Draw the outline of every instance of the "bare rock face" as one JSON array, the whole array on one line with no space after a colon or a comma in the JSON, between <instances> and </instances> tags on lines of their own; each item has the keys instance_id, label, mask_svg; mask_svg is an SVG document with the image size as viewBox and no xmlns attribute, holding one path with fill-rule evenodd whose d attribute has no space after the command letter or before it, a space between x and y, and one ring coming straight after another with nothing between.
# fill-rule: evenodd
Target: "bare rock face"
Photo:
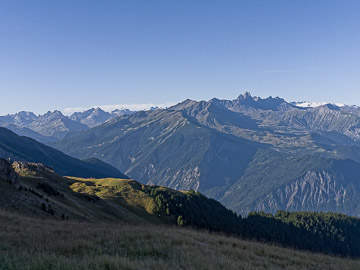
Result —
<instances>
[{"instance_id":1,"label":"bare rock face","mask_svg":"<svg viewBox=\"0 0 360 270\"><path fill-rule=\"evenodd\" d=\"M15 171L20 174L25 171L30 171L36 173L50 172L53 173L53 169L50 167L46 165L39 163L34 163L26 162L17 161L13 162L12 166Z\"/></svg>"},{"instance_id":2,"label":"bare rock face","mask_svg":"<svg viewBox=\"0 0 360 270\"><path fill-rule=\"evenodd\" d=\"M309 209L320 211L330 211L347 213L358 216L360 214L350 210L352 209L356 209L356 205L351 205L350 201L354 201L354 199L350 200L352 196L356 197L356 192L351 185L346 184L342 175L335 173L331 173L324 171L318 172L308 171L305 176L289 184L284 186L268 195L256 206L256 210L259 211L275 212L277 210L285 209L291 211L303 211Z\"/></svg>"},{"instance_id":3,"label":"bare rock face","mask_svg":"<svg viewBox=\"0 0 360 270\"><path fill-rule=\"evenodd\" d=\"M12 166L10 162L7 160L0 158L0 180L4 180L9 182L17 188L20 188L21 184L20 183L19 178Z\"/></svg>"}]
</instances>

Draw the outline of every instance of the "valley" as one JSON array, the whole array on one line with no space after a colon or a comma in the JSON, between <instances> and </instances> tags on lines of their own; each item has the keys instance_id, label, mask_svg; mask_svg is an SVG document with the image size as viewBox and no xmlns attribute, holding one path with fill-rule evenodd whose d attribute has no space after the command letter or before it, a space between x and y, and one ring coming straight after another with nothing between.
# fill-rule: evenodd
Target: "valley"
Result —
<instances>
[{"instance_id":1,"label":"valley","mask_svg":"<svg viewBox=\"0 0 360 270\"><path fill-rule=\"evenodd\" d=\"M278 97L262 99L246 93L234 100L184 101L170 108L137 112L120 116L88 130L70 134L65 138L50 145L68 154L81 159L96 157L123 171L126 175L143 183L161 185L180 190L193 189L220 201L226 206L243 215L254 210L263 210L274 213L278 210L307 211L336 211L355 216L360 216L356 194L360 191L356 173L347 173L348 169L332 168L338 161L355 172L359 171L360 154L359 132L360 122L358 108L347 106L340 107L329 104L309 108L298 107ZM261 183L261 192L247 189L256 183ZM309 180L310 174L319 180ZM326 180L328 187L323 185Z\"/></svg>"},{"instance_id":2,"label":"valley","mask_svg":"<svg viewBox=\"0 0 360 270\"><path fill-rule=\"evenodd\" d=\"M293 0L243 1L113 1L26 1L0 0L0 270L284 270L360 270L360 107L359 52L360 1L321 0L315 1Z\"/></svg>"},{"instance_id":3,"label":"valley","mask_svg":"<svg viewBox=\"0 0 360 270\"><path fill-rule=\"evenodd\" d=\"M242 241L248 250L246 261L250 269L262 267L251 259L254 255L259 260L275 269L283 267L277 260L269 259L265 253L279 252L276 247L260 247L263 243L310 252L356 258L360 256L359 226L360 156L357 127L359 119L354 110L326 105L314 108L297 107L279 98L261 99L246 93L231 101L213 99L207 102L187 100L170 108L126 113L111 117L98 109L76 114L66 120L89 126L81 130L67 131L61 136L44 144L33 138L19 135L4 127L0 128L0 158L2 171L0 211L12 221L22 216L28 221L59 224L59 231L66 230L66 224L90 226L116 227L115 231L130 226L141 231L146 227L149 235L156 234L159 227L164 226L174 234L203 234L205 230L211 233L207 238L231 237L225 241ZM324 263L321 258L316 264L308 262L306 253L297 253L305 264L293 269L315 269ZM346 269L357 261L339 259L335 264ZM169 265L164 258L151 252L152 260L156 258L158 265ZM118 256L120 260L111 258L116 265L131 263ZM33 265L50 263L41 259L42 250ZM69 263L66 259L55 262L60 268ZM49 134L58 127L56 122L51 122ZM90 122L91 116L97 115L99 122ZM205 243L211 250L218 250L210 243ZM15 262L7 258L8 269ZM174 268L186 265L179 260ZM265 251L260 256L256 255L258 248ZM59 246L55 245L52 254L57 254ZM152 266L143 257L140 262ZM66 239L66 249L73 244ZM226 257L235 265L237 259ZM28 121L33 121L31 114L27 113ZM101 267L101 262L94 262L95 267ZM293 260L285 264L291 269ZM196 246L196 241L185 245ZM82 252L91 252L87 246ZM177 236L170 241L179 241ZM44 124L44 132L49 128Z\"/></svg>"}]
</instances>

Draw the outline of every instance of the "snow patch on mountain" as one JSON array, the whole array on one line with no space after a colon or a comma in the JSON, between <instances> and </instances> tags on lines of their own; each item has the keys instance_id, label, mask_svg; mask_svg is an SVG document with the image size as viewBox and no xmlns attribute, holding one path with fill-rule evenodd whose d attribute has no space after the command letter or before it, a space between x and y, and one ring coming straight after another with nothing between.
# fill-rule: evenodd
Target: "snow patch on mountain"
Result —
<instances>
[{"instance_id":1,"label":"snow patch on mountain","mask_svg":"<svg viewBox=\"0 0 360 270\"><path fill-rule=\"evenodd\" d=\"M302 101L300 102L290 102L290 104L291 104L298 107L305 108L314 108L329 104L336 105L338 107L343 107L346 105L341 103L337 103L319 102L312 102Z\"/></svg>"}]
</instances>

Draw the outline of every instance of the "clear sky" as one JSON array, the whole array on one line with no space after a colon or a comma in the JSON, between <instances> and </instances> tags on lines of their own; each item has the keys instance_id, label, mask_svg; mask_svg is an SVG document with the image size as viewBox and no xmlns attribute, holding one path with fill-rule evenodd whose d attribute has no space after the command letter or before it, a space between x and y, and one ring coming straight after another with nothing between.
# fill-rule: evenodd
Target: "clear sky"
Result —
<instances>
[{"instance_id":1,"label":"clear sky","mask_svg":"<svg viewBox=\"0 0 360 270\"><path fill-rule=\"evenodd\" d=\"M38 113L71 107L89 107L99 105L128 104L168 104L186 99L207 100L213 97L233 99L246 90L259 97L280 96L289 101L298 100L335 102L360 105L360 0L340 0L235 0L203 0L128 0L75 0L0 0L0 115L28 110Z\"/></svg>"}]
</instances>

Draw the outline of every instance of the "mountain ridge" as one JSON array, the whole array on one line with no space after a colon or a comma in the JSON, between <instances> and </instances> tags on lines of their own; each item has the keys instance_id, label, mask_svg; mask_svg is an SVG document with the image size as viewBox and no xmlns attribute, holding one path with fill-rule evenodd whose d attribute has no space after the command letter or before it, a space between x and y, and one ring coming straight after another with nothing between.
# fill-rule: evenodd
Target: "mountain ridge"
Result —
<instances>
[{"instance_id":1,"label":"mountain ridge","mask_svg":"<svg viewBox=\"0 0 360 270\"><path fill-rule=\"evenodd\" d=\"M320 203L327 196L339 196L339 190L330 189L321 193L312 203L300 204L289 197L291 192L285 190L293 189L310 183L310 175L316 175L316 183L320 183L326 175L319 172L324 163L332 164L334 159L344 159L346 163L351 163L350 159L360 162L360 151L355 150L360 146L360 119L354 112L348 113L344 108L326 104L316 108L299 108L278 97L271 97L264 99L252 97L250 93L246 93L233 100L212 99L208 101L195 101L189 99L166 109L151 111L137 112L131 115L123 115L87 131L70 134L63 140L53 144L54 147L79 158L86 158L94 156L124 170L130 177L138 179L143 183L158 184L178 189L192 189L201 191L206 195L219 200L227 206L246 215L248 211L265 209L273 214L278 210L292 210L301 211L321 209L321 211L338 210L356 216L360 216L360 210L355 207L357 198L348 196L337 208L333 206L334 200L325 204ZM253 193L237 192L235 186L239 183L246 183L254 177L246 173L250 168L254 168L251 174L257 177L266 177L256 168L261 168L262 154L270 162L265 170L268 176L263 182L268 188L261 200ZM338 172L332 171L327 179L329 185L344 181L343 189L349 194L360 192L356 179L347 176L345 171ZM278 175L271 172L286 163L289 171L299 171L298 177L290 177L291 173L284 172ZM305 159L311 160L320 167L312 169L313 165ZM242 207L243 201L249 201L249 206ZM279 186L276 181L277 176L284 186ZM275 194L280 194L283 199L274 199ZM303 199L307 196L304 192L298 196ZM324 188L319 184L315 184L317 189ZM304 164L300 171L295 167ZM359 164L352 166L356 171ZM313 189L308 189L310 193L315 194ZM237 195L229 196L229 191ZM295 182L301 179L302 184Z\"/></svg>"},{"instance_id":2,"label":"mountain ridge","mask_svg":"<svg viewBox=\"0 0 360 270\"><path fill-rule=\"evenodd\" d=\"M212 99L208 101L195 101L189 99L166 109L142 111L110 117L106 122L85 130L69 132L56 142L48 144L70 155L80 159L96 158L106 162L145 184L157 184L184 190L194 189L220 201L234 210L244 209L248 211L265 209L273 213L277 210L311 210L320 209L324 211L340 209L344 213L359 216L360 212L356 207L356 198L349 195L358 192L357 179L346 176L346 172L320 172L323 161L331 164L333 159L343 159L350 163L349 158L360 163L360 108L347 106L341 107L329 104L313 108L300 108L278 97L258 98L247 92L232 100ZM268 159L268 167L262 169L268 172L263 191L262 198L256 197L254 193L237 192L236 185L244 186L251 179L265 178L257 168L261 168L263 154ZM332 201L324 205L325 196L339 196L339 190L331 189L325 190L319 183L326 178L327 184L344 183L343 188L348 194L335 209ZM316 179L314 188L322 190L321 196L312 189L306 191L318 197L311 200L306 193L297 193L293 190L310 184L310 178ZM282 168L281 163L289 165L289 173L273 174L271 168ZM293 171L298 171L296 161L305 165L297 177L291 177ZM83 113L84 119L101 109L93 109ZM307 157L320 167L315 169L307 162ZM306 204L297 202L296 197L310 202ZM34 117L30 113L22 115L25 119ZM279 181L285 185L280 187L275 180L280 176ZM240 207L244 201L249 202L248 207ZM228 192L233 192L236 196L230 196ZM281 154L280 161L277 153ZM347 205L352 205L352 210Z\"/></svg>"},{"instance_id":3,"label":"mountain ridge","mask_svg":"<svg viewBox=\"0 0 360 270\"><path fill-rule=\"evenodd\" d=\"M0 157L7 159L14 160L31 162L42 163L52 167L56 172L62 175L89 177L109 177L111 176L116 177L129 178L118 170L111 166L101 161L91 160L87 162L69 156L59 151L30 138L17 135L11 131L4 128L0 127ZM104 168L107 169L104 173Z\"/></svg>"}]
</instances>

